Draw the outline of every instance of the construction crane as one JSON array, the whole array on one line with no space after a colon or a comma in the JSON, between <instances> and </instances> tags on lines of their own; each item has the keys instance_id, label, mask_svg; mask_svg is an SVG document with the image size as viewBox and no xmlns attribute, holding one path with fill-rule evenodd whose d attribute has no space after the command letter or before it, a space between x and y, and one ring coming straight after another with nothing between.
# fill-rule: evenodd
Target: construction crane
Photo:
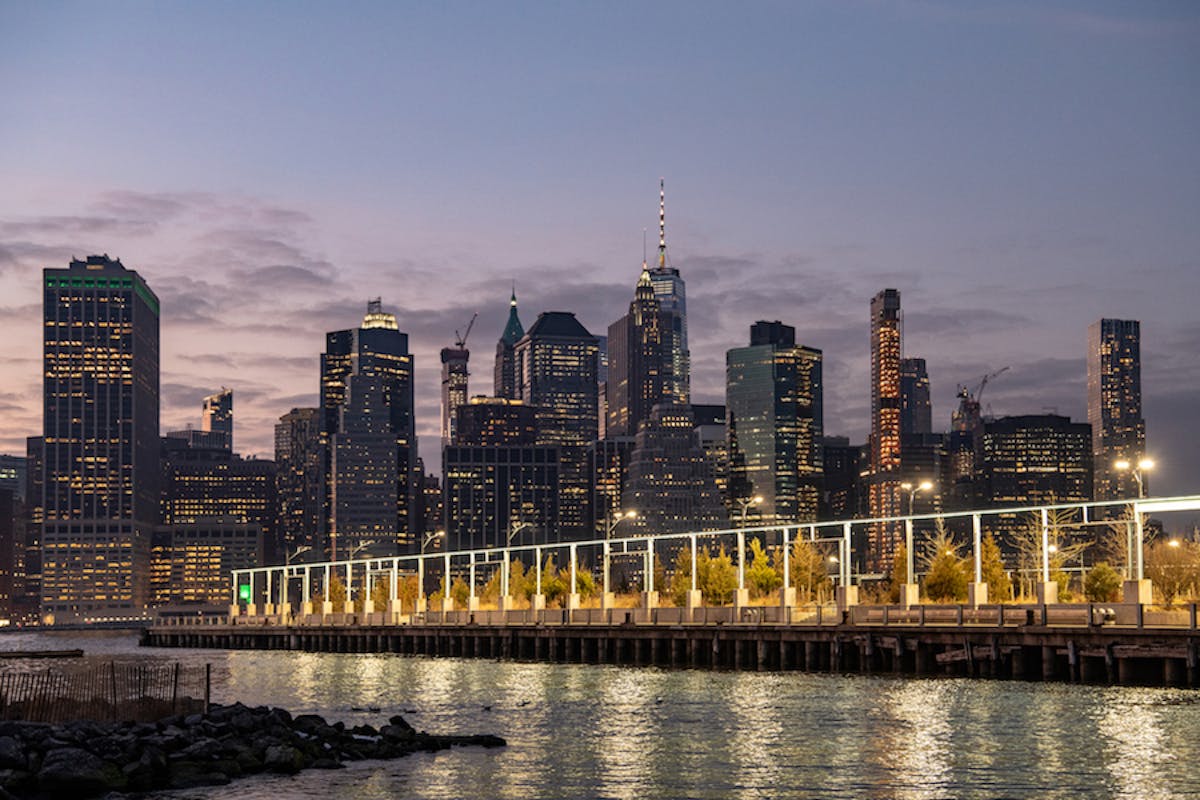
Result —
<instances>
[{"instance_id":1,"label":"construction crane","mask_svg":"<svg viewBox=\"0 0 1200 800\"><path fill-rule=\"evenodd\" d=\"M968 386L959 384L956 396L962 400L978 404L984 390L989 382L1010 369L1008 365L998 370L989 374L982 376L978 385L974 392L971 392Z\"/></svg>"},{"instance_id":2,"label":"construction crane","mask_svg":"<svg viewBox=\"0 0 1200 800\"><path fill-rule=\"evenodd\" d=\"M465 348L468 337L478 316L478 312L475 312L470 320L465 332L460 337L458 329L455 332L455 344L457 348L461 350Z\"/></svg>"}]
</instances>

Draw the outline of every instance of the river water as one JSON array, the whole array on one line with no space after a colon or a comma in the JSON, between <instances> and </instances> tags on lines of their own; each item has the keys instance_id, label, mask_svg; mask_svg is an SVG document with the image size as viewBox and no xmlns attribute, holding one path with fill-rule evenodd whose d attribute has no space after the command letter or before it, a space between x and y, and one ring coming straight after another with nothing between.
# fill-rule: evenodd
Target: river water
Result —
<instances>
[{"instance_id":1,"label":"river water","mask_svg":"<svg viewBox=\"0 0 1200 800\"><path fill-rule=\"evenodd\" d=\"M540 664L380 655L139 648L132 633L0 634L0 650L83 647L87 657L103 660L153 659L213 665L213 701L280 706L294 713L318 713L331 720L378 725L400 712L418 729L450 734L493 733L508 739L507 749L466 748L384 762L361 762L339 771L309 771L293 777L258 776L218 788L162 793L164 798L477 798L1169 798L1200 797L1200 692L1176 689L1120 688L978 680L787 673L718 672L584 665Z\"/></svg>"}]
</instances>

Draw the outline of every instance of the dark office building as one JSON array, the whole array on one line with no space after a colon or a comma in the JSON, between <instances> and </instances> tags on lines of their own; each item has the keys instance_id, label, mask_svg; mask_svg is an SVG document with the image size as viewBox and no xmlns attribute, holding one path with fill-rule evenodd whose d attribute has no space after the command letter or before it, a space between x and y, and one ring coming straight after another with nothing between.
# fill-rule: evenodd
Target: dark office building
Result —
<instances>
[{"instance_id":1,"label":"dark office building","mask_svg":"<svg viewBox=\"0 0 1200 800\"><path fill-rule=\"evenodd\" d=\"M695 422L689 406L663 403L657 405L637 433L629 459L628 475L622 498L621 510L637 512L637 516L629 521L625 530L653 534L728 528L728 514L713 477L711 468L695 434Z\"/></svg>"},{"instance_id":2,"label":"dark office building","mask_svg":"<svg viewBox=\"0 0 1200 800\"><path fill-rule=\"evenodd\" d=\"M541 445L495 446L484 447L451 445L445 448L444 504L446 520L446 546L452 550L503 546L507 543L518 545L555 541L559 527L560 469L559 447Z\"/></svg>"},{"instance_id":3,"label":"dark office building","mask_svg":"<svg viewBox=\"0 0 1200 800\"><path fill-rule=\"evenodd\" d=\"M601 438L588 446L588 470L591 481L591 495L592 529L597 539L605 534L605 519L620 509L628 474L629 462L634 444L634 437L630 436Z\"/></svg>"},{"instance_id":4,"label":"dark office building","mask_svg":"<svg viewBox=\"0 0 1200 800\"><path fill-rule=\"evenodd\" d=\"M223 449L233 451L233 390L223 387L220 391L204 398L202 405L201 430L221 438Z\"/></svg>"},{"instance_id":5,"label":"dark office building","mask_svg":"<svg viewBox=\"0 0 1200 800\"><path fill-rule=\"evenodd\" d=\"M861 473L864 462L862 445L851 445L848 437L828 436L822 438L823 462L823 502L821 520L844 520L864 516Z\"/></svg>"},{"instance_id":6,"label":"dark office building","mask_svg":"<svg viewBox=\"0 0 1200 800\"><path fill-rule=\"evenodd\" d=\"M90 256L84 261L72 261L66 269L44 269L44 518L42 538L42 613L55 621L140 615L147 603L150 538L159 513L160 446L159 441L159 301L139 274L107 256Z\"/></svg>"},{"instance_id":7,"label":"dark office building","mask_svg":"<svg viewBox=\"0 0 1200 800\"><path fill-rule=\"evenodd\" d=\"M476 396L457 409L456 435L453 444L468 446L498 446L531 445L537 442L537 410L520 400L497 397Z\"/></svg>"},{"instance_id":8,"label":"dark office building","mask_svg":"<svg viewBox=\"0 0 1200 800\"><path fill-rule=\"evenodd\" d=\"M323 432L325 441L326 491L324 522L331 545L339 537L345 537L339 546L375 542L385 548L406 550L415 548L411 516L416 490L415 467L416 447L413 384L413 360L408 349L408 335L400 331L394 315L382 311L380 300L372 300L361 327L328 333L321 365Z\"/></svg>"},{"instance_id":9,"label":"dark office building","mask_svg":"<svg viewBox=\"0 0 1200 800\"><path fill-rule=\"evenodd\" d=\"M275 428L275 455L278 508L277 536L287 554L305 545L319 552L324 551L328 543L322 538L323 452L321 441L321 410L316 408L295 408L281 417Z\"/></svg>"},{"instance_id":10,"label":"dark office building","mask_svg":"<svg viewBox=\"0 0 1200 800\"><path fill-rule=\"evenodd\" d=\"M608 327L608 366L606 386L606 436L631 436L636 434L640 424L649 418L652 408L665 399L667 389L671 384L671 355L669 338L664 342L664 332L671 322L662 312L651 282L648 268L643 263L643 269L627 314Z\"/></svg>"},{"instance_id":11,"label":"dark office building","mask_svg":"<svg viewBox=\"0 0 1200 800\"><path fill-rule=\"evenodd\" d=\"M981 477L985 500L994 506L1016 506L1088 501L1092 499L1093 479L1092 432L1088 423L1075 423L1066 417L1055 415L1027 415L1002 418L984 423L981 451L982 468Z\"/></svg>"},{"instance_id":12,"label":"dark office building","mask_svg":"<svg viewBox=\"0 0 1200 800\"><path fill-rule=\"evenodd\" d=\"M901 408L900 421L901 435L923 435L932 433L932 411L930 385L925 358L905 358L900 360L900 398Z\"/></svg>"},{"instance_id":13,"label":"dark office building","mask_svg":"<svg viewBox=\"0 0 1200 800\"><path fill-rule=\"evenodd\" d=\"M565 539L586 537L590 534L589 481L587 470L587 448L598 436L598 343L571 312L544 312L515 346L517 390L520 399L537 408L538 443L559 447L561 461L558 538Z\"/></svg>"},{"instance_id":14,"label":"dark office building","mask_svg":"<svg viewBox=\"0 0 1200 800\"><path fill-rule=\"evenodd\" d=\"M660 234L656 264L649 270L649 277L666 322L663 329L664 343L670 362L669 380L664 381L667 397L676 404L689 404L691 399L690 386L690 353L688 341L688 324L685 283L678 268L670 263L666 244L665 203L665 184L660 180L659 230Z\"/></svg>"}]
</instances>

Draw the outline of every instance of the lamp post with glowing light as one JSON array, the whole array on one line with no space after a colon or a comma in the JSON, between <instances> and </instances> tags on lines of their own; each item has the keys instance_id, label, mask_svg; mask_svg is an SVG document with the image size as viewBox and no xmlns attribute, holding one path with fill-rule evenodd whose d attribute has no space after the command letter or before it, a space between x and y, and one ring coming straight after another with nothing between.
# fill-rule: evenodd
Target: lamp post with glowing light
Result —
<instances>
[{"instance_id":1,"label":"lamp post with glowing light","mask_svg":"<svg viewBox=\"0 0 1200 800\"><path fill-rule=\"evenodd\" d=\"M425 586L424 577L425 554L429 545L435 541L445 537L445 530L436 530L438 531L429 532L424 535L421 546L421 558L418 559L418 596L416 602L417 611L422 612L426 610ZM448 586L449 582L449 574L445 576Z\"/></svg>"},{"instance_id":2,"label":"lamp post with glowing light","mask_svg":"<svg viewBox=\"0 0 1200 800\"><path fill-rule=\"evenodd\" d=\"M618 524L627 519L637 518L637 510L620 511L615 510L606 522L606 533L603 548L603 568L602 607L607 608L611 607L613 599L610 589L610 571L611 549L609 541ZM576 587L572 586L573 592Z\"/></svg>"},{"instance_id":3,"label":"lamp post with glowing light","mask_svg":"<svg viewBox=\"0 0 1200 800\"><path fill-rule=\"evenodd\" d=\"M750 507L761 505L764 501L764 497L760 495L747 498L738 498L740 513L740 523L739 527L745 528Z\"/></svg>"},{"instance_id":4,"label":"lamp post with glowing light","mask_svg":"<svg viewBox=\"0 0 1200 800\"><path fill-rule=\"evenodd\" d=\"M1150 603L1152 598L1150 582L1144 578L1144 519L1138 502L1142 499L1144 492L1144 472L1154 469L1155 463L1151 458L1141 457L1135 464L1126 459L1119 459L1113 463L1113 468L1118 472L1130 472L1137 484L1137 497L1133 505L1135 529L1135 574L1131 580L1126 581L1124 602Z\"/></svg>"},{"instance_id":5,"label":"lamp post with glowing light","mask_svg":"<svg viewBox=\"0 0 1200 800\"><path fill-rule=\"evenodd\" d=\"M914 571L913 534L913 521L912 517L915 498L916 493L932 491L934 484L928 480L924 480L916 484L907 481L900 484L900 489L908 493L908 516L905 521L906 573L906 582L901 588L900 604L908 607L917 604L919 597L919 587L915 579Z\"/></svg>"}]
</instances>

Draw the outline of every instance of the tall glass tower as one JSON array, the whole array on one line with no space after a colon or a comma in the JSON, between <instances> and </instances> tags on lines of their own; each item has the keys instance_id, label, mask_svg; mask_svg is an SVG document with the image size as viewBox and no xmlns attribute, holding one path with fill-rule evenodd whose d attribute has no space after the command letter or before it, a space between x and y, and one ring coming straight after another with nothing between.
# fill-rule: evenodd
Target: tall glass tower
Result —
<instances>
[{"instance_id":1,"label":"tall glass tower","mask_svg":"<svg viewBox=\"0 0 1200 800\"><path fill-rule=\"evenodd\" d=\"M671 362L671 375L667 387L667 394L676 404L690 404L690 353L688 343L687 314L685 284L678 269L668 264L665 230L665 182L660 179L660 206L659 211L660 229L657 262L649 274L654 293L660 304L662 312L668 323L664 332L664 345L669 353Z\"/></svg>"},{"instance_id":2,"label":"tall glass tower","mask_svg":"<svg viewBox=\"0 0 1200 800\"><path fill-rule=\"evenodd\" d=\"M1140 322L1136 320L1104 319L1088 327L1088 421L1091 425L1095 475L1094 488L1097 501L1137 496L1137 484L1130 471L1116 471L1113 463L1123 459L1135 464L1145 456L1145 423L1142 413L1140 362ZM1143 475L1143 491L1148 494L1148 476Z\"/></svg>"},{"instance_id":3,"label":"tall glass tower","mask_svg":"<svg viewBox=\"0 0 1200 800\"><path fill-rule=\"evenodd\" d=\"M871 328L871 392L870 473L868 477L868 510L871 517L898 516L901 512L900 494L901 444L901 317L900 293L897 289L883 289L870 302ZM898 524L873 524L868 532L868 548L865 554L866 568L874 573L890 569L900 535Z\"/></svg>"},{"instance_id":4,"label":"tall glass tower","mask_svg":"<svg viewBox=\"0 0 1200 800\"><path fill-rule=\"evenodd\" d=\"M751 326L751 346L731 349L726 353L726 383L727 433L729 445L731 510L736 523L742 520L738 501L761 495L762 503L748 507L747 524L811 522L817 519L823 461L822 351L796 345L794 328L781 323L760 321Z\"/></svg>"},{"instance_id":5,"label":"tall glass tower","mask_svg":"<svg viewBox=\"0 0 1200 800\"><path fill-rule=\"evenodd\" d=\"M380 299L370 301L361 328L329 332L321 364L326 486L326 534L332 539L342 536L341 544L376 542L406 550L415 540L410 519L413 512L416 444L414 414L413 365L406 334L399 330L395 316L382 311ZM385 451L391 454L392 464L379 463Z\"/></svg>"},{"instance_id":6,"label":"tall glass tower","mask_svg":"<svg viewBox=\"0 0 1200 800\"><path fill-rule=\"evenodd\" d=\"M147 602L151 532L159 517L159 300L138 273L105 255L72 261L66 269L44 269L44 507L41 599L43 616L57 622L89 618L139 615Z\"/></svg>"}]
</instances>

